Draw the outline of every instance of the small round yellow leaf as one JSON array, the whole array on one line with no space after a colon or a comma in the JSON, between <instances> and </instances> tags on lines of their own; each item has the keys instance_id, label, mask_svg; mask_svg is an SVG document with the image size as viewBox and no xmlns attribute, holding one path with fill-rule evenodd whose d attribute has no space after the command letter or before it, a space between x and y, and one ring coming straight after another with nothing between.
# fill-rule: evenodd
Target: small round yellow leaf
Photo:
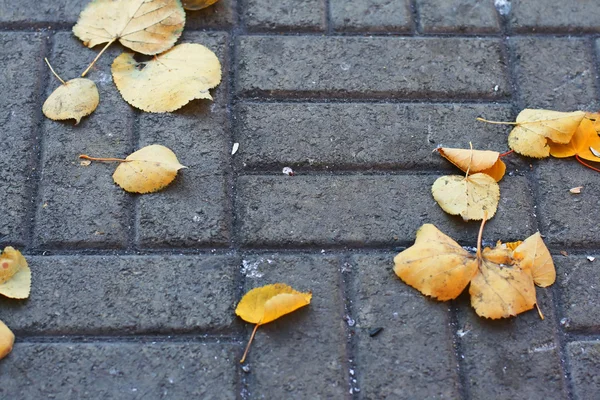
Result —
<instances>
[{"instance_id":1,"label":"small round yellow leaf","mask_svg":"<svg viewBox=\"0 0 600 400\"><path fill-rule=\"evenodd\" d=\"M2 359L8 355L12 350L14 342L15 337L12 331L0 320L0 359Z\"/></svg>"},{"instance_id":2,"label":"small round yellow leaf","mask_svg":"<svg viewBox=\"0 0 600 400\"><path fill-rule=\"evenodd\" d=\"M500 153L495 151L449 148L439 148L439 153L445 158L464 172L470 171L470 173L475 173L480 172L492 176L496 181L500 181L505 174L506 166L503 161L499 159Z\"/></svg>"},{"instance_id":3,"label":"small round yellow leaf","mask_svg":"<svg viewBox=\"0 0 600 400\"><path fill-rule=\"evenodd\" d=\"M310 303L312 296L310 292L307 293L299 292L287 285L282 283L277 283L253 289L246 293L237 306L235 312L239 316L245 321L261 325L272 321L284 315L292 312Z\"/></svg>"},{"instance_id":4,"label":"small round yellow leaf","mask_svg":"<svg viewBox=\"0 0 600 400\"><path fill-rule=\"evenodd\" d=\"M460 215L465 221L470 220L482 220L487 212L487 218L492 218L496 212L500 196L500 192L499 187L495 179L488 175L483 173L477 173L466 177L459 175L443 176L437 179L432 186L432 193L434 198L444 211L452 215Z\"/></svg>"},{"instance_id":5,"label":"small round yellow leaf","mask_svg":"<svg viewBox=\"0 0 600 400\"><path fill-rule=\"evenodd\" d=\"M0 294L10 298L24 299L29 297L31 284L31 271L25 258L20 252L12 247L8 246L4 250L0 257Z\"/></svg>"},{"instance_id":6,"label":"small round yellow leaf","mask_svg":"<svg viewBox=\"0 0 600 400\"><path fill-rule=\"evenodd\" d=\"M189 10L199 10L207 7L214 4L220 0L182 0L182 2L184 9Z\"/></svg>"},{"instance_id":7,"label":"small round yellow leaf","mask_svg":"<svg viewBox=\"0 0 600 400\"><path fill-rule=\"evenodd\" d=\"M126 101L133 106L148 112L169 112L179 109L193 99L212 99L208 90L215 87L221 82L221 66L217 57L211 50L199 44L186 43L179 45L149 61L140 63L136 62L131 53L123 53L114 60L111 68L115 84Z\"/></svg>"},{"instance_id":8,"label":"small round yellow leaf","mask_svg":"<svg viewBox=\"0 0 600 400\"><path fill-rule=\"evenodd\" d=\"M45 116L53 120L58 120L75 119L77 124L80 122L81 118L90 114L96 109L99 103L99 94L95 83L89 79L81 78L77 78L68 81L56 89L43 104L43 112Z\"/></svg>"},{"instance_id":9,"label":"small round yellow leaf","mask_svg":"<svg viewBox=\"0 0 600 400\"><path fill-rule=\"evenodd\" d=\"M149 193L158 191L162 189L172 182L175 178L178 170L186 167L180 164L175 154L167 147L160 145L149 145L129 155L126 159L127 161L120 164L115 171L113 175L114 181L125 190L129 192L140 193Z\"/></svg>"}]
</instances>

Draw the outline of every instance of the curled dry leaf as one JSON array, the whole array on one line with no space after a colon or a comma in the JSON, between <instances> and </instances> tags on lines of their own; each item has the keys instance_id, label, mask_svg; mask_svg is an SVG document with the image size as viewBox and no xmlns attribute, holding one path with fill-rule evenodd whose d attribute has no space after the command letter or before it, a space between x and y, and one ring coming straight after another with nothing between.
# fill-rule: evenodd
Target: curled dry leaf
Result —
<instances>
[{"instance_id":1,"label":"curled dry leaf","mask_svg":"<svg viewBox=\"0 0 600 400\"><path fill-rule=\"evenodd\" d=\"M497 182L489 175L482 173L477 173L466 177L459 175L443 176L437 179L432 186L432 193L434 198L444 211L452 215L460 215L465 221L470 220L482 220L487 213L489 218L493 217L497 209L500 196L500 191Z\"/></svg>"},{"instance_id":2,"label":"curled dry leaf","mask_svg":"<svg viewBox=\"0 0 600 400\"><path fill-rule=\"evenodd\" d=\"M74 34L83 41L86 46L91 48L101 43L111 43L117 40L126 47L143 54L152 55L160 53L172 47L183 31L185 20L185 12L179 0L93 0L81 13L77 23L73 29Z\"/></svg>"},{"instance_id":3,"label":"curled dry leaf","mask_svg":"<svg viewBox=\"0 0 600 400\"><path fill-rule=\"evenodd\" d=\"M581 189L583 189L583 186L577 186L579 187L574 187L570 189L569 188L570 193L575 194L579 194L581 193Z\"/></svg>"},{"instance_id":4,"label":"curled dry leaf","mask_svg":"<svg viewBox=\"0 0 600 400\"><path fill-rule=\"evenodd\" d=\"M96 109L99 103L99 93L95 83L89 79L81 78L77 78L68 81L57 88L48 98L43 105L43 112L45 116L53 120L58 120L75 119L77 125L80 121L82 117L89 115Z\"/></svg>"},{"instance_id":5,"label":"curled dry leaf","mask_svg":"<svg viewBox=\"0 0 600 400\"><path fill-rule=\"evenodd\" d=\"M13 333L0 319L0 359L2 359L8 355L12 350L15 338Z\"/></svg>"},{"instance_id":6,"label":"curled dry leaf","mask_svg":"<svg viewBox=\"0 0 600 400\"><path fill-rule=\"evenodd\" d=\"M464 172L476 173L480 172L488 175L495 179L498 183L504 175L506 170L506 166L500 158L500 153L495 151L449 148L439 148L438 150L441 155Z\"/></svg>"},{"instance_id":7,"label":"curled dry leaf","mask_svg":"<svg viewBox=\"0 0 600 400\"><path fill-rule=\"evenodd\" d=\"M205 8L214 4L220 0L182 0L182 2L184 9L189 10L199 10Z\"/></svg>"},{"instance_id":8,"label":"curled dry leaf","mask_svg":"<svg viewBox=\"0 0 600 400\"><path fill-rule=\"evenodd\" d=\"M584 118L581 122L571 140L566 144L560 144L548 141L550 148L550 155L557 158L562 158L576 156L591 161L600 162L600 158L593 153L591 149L595 148L600 149L600 138L597 133L592 122L588 119Z\"/></svg>"},{"instance_id":9,"label":"curled dry leaf","mask_svg":"<svg viewBox=\"0 0 600 400\"><path fill-rule=\"evenodd\" d=\"M533 280L535 284L541 287L547 287L553 284L556 279L556 273L554 264L549 251L545 245L539 231L523 241L514 251L514 257L521 261L521 267L524 269L530 269Z\"/></svg>"},{"instance_id":10,"label":"curled dry leaf","mask_svg":"<svg viewBox=\"0 0 600 400\"><path fill-rule=\"evenodd\" d=\"M208 89L216 87L221 81L221 65L215 54L207 48L199 44L186 43L179 45L149 61L140 63L136 62L131 53L124 53L115 59L112 65L112 72L115 83L124 99L133 106L148 112L169 112L179 109L193 99L212 99Z\"/></svg>"},{"instance_id":11,"label":"curled dry leaf","mask_svg":"<svg viewBox=\"0 0 600 400\"><path fill-rule=\"evenodd\" d=\"M282 283L277 283L253 289L246 293L240 301L236 308L235 313L245 321L256 324L241 361L240 362L244 361L253 338L258 326L271 322L286 314L290 313L309 304L313 295L309 292L307 293L299 292L287 285Z\"/></svg>"},{"instance_id":12,"label":"curled dry leaf","mask_svg":"<svg viewBox=\"0 0 600 400\"><path fill-rule=\"evenodd\" d=\"M4 250L0 257L0 294L10 298L21 299L29 298L31 283L31 271L25 258L20 252L12 247L8 246Z\"/></svg>"}]
</instances>

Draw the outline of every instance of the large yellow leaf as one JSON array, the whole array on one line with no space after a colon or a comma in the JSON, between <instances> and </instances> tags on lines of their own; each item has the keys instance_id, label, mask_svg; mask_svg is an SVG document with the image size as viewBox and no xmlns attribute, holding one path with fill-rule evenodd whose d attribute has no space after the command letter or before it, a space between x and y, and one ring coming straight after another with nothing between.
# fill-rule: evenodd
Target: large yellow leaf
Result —
<instances>
[{"instance_id":1,"label":"large yellow leaf","mask_svg":"<svg viewBox=\"0 0 600 400\"><path fill-rule=\"evenodd\" d=\"M0 294L10 298L23 299L29 297L31 284L31 272L26 260L19 251L8 245L0 256Z\"/></svg>"},{"instance_id":2,"label":"large yellow leaf","mask_svg":"<svg viewBox=\"0 0 600 400\"><path fill-rule=\"evenodd\" d=\"M595 130L600 133L600 113L586 113L586 117L585 118L590 120L590 123L591 121L593 125Z\"/></svg>"},{"instance_id":3,"label":"large yellow leaf","mask_svg":"<svg viewBox=\"0 0 600 400\"><path fill-rule=\"evenodd\" d=\"M464 289L477 271L477 259L454 241L431 224L425 224L417 231L415 244L394 257L394 271L404 282L418 290L422 293L442 301L456 298Z\"/></svg>"},{"instance_id":4,"label":"large yellow leaf","mask_svg":"<svg viewBox=\"0 0 600 400\"><path fill-rule=\"evenodd\" d=\"M284 315L292 312L310 303L312 297L312 293L304 293L296 291L288 285L281 283L277 283L253 289L244 295L235 310L236 314L246 321L252 323L261 325L272 321Z\"/></svg>"},{"instance_id":5,"label":"large yellow leaf","mask_svg":"<svg viewBox=\"0 0 600 400\"><path fill-rule=\"evenodd\" d=\"M81 118L90 114L96 109L99 103L99 95L98 90L94 82L88 79L82 78L78 78L67 81L57 88L48 98L43 105L43 112L45 116L53 120L58 120L75 119L76 125L80 122Z\"/></svg>"},{"instance_id":6,"label":"large yellow leaf","mask_svg":"<svg viewBox=\"0 0 600 400\"><path fill-rule=\"evenodd\" d=\"M560 144L548 141L550 148L550 155L559 158L570 157L576 155L584 159L597 162L600 162L600 157L596 157L589 148L592 148L600 152L600 138L595 130L593 122L586 118L584 118L569 143L565 144Z\"/></svg>"},{"instance_id":7,"label":"large yellow leaf","mask_svg":"<svg viewBox=\"0 0 600 400\"><path fill-rule=\"evenodd\" d=\"M444 211L452 215L461 215L464 220L482 220L486 214L488 218L492 218L497 209L500 193L498 184L493 178L486 174L481 173L477 173L466 177L458 175L442 176L435 181L432 187L432 193L434 198Z\"/></svg>"},{"instance_id":8,"label":"large yellow leaf","mask_svg":"<svg viewBox=\"0 0 600 400\"><path fill-rule=\"evenodd\" d=\"M216 3L218 0L182 0L182 2L184 9L189 10L199 10L207 7L211 5Z\"/></svg>"},{"instance_id":9,"label":"large yellow leaf","mask_svg":"<svg viewBox=\"0 0 600 400\"><path fill-rule=\"evenodd\" d=\"M149 145L131 154L118 166L113 175L114 181L125 190L129 192L140 193L149 193L159 191L168 185L175 179L178 170L186 167L180 164L175 154L167 147L160 145Z\"/></svg>"},{"instance_id":10,"label":"large yellow leaf","mask_svg":"<svg viewBox=\"0 0 600 400\"><path fill-rule=\"evenodd\" d=\"M550 253L545 245L539 231L523 241L514 251L514 258L521 260L520 264L523 269L529 268L535 284L542 287L546 287L552 285L556 279L556 273L552 258Z\"/></svg>"},{"instance_id":11,"label":"large yellow leaf","mask_svg":"<svg viewBox=\"0 0 600 400\"><path fill-rule=\"evenodd\" d=\"M446 148L439 148L438 150L441 155L464 172L470 171L470 173L475 173L480 172L489 175L497 181L500 181L505 174L506 166L503 161L499 158L500 152L468 149Z\"/></svg>"},{"instance_id":12,"label":"large yellow leaf","mask_svg":"<svg viewBox=\"0 0 600 400\"><path fill-rule=\"evenodd\" d=\"M11 330L0 320L0 360L7 356L12 350L14 342L15 337Z\"/></svg>"},{"instance_id":13,"label":"large yellow leaf","mask_svg":"<svg viewBox=\"0 0 600 400\"><path fill-rule=\"evenodd\" d=\"M169 112L179 109L193 99L212 99L208 89L216 87L221 81L221 65L215 54L207 48L199 44L186 43L179 45L150 61L141 63L136 62L131 53L124 53L117 57L112 64L112 72L115 83L124 99L133 106L149 112Z\"/></svg>"},{"instance_id":14,"label":"large yellow leaf","mask_svg":"<svg viewBox=\"0 0 600 400\"><path fill-rule=\"evenodd\" d=\"M79 19L73 30L74 34L84 42L90 48L103 43L111 43L117 39L125 46L140 53L151 55L160 53L172 47L181 34L185 23L185 12L179 0L93 0L81 13Z\"/></svg>"}]
</instances>

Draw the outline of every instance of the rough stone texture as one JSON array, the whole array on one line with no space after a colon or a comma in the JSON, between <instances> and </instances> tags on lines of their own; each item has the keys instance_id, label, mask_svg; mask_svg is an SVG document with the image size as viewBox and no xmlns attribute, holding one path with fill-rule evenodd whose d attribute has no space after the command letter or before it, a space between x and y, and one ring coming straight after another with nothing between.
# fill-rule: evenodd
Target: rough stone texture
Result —
<instances>
[{"instance_id":1,"label":"rough stone texture","mask_svg":"<svg viewBox=\"0 0 600 400\"><path fill-rule=\"evenodd\" d=\"M571 375L571 379L573 384L574 398L578 400L592 399L598 395L598 387L600 387L600 375L596 372L600 363L600 342L596 341L577 341L567 344L567 350L570 360L572 370Z\"/></svg>"},{"instance_id":2,"label":"rough stone texture","mask_svg":"<svg viewBox=\"0 0 600 400\"><path fill-rule=\"evenodd\" d=\"M473 33L496 32L500 32L500 25L497 12L494 6L494 2L489 0L417 0L417 7L419 18L419 27L422 32L429 33L442 33L446 32L455 33Z\"/></svg>"},{"instance_id":3,"label":"rough stone texture","mask_svg":"<svg viewBox=\"0 0 600 400\"><path fill-rule=\"evenodd\" d=\"M536 166L536 178L538 185L538 211L541 231L545 236L545 242L560 249L564 246L589 248L600 244L600 228L593 217L600 206L600 200L595 192L598 182L598 173L586 168L572 159L549 159L538 162ZM584 187L579 195L575 195L569 192L569 189L578 186Z\"/></svg>"},{"instance_id":4,"label":"rough stone texture","mask_svg":"<svg viewBox=\"0 0 600 400\"><path fill-rule=\"evenodd\" d=\"M540 7L540 3L528 0L511 0L512 8L509 16L512 29L518 32L576 32L578 33L583 31L596 32L600 31L600 3L594 0L581 0L565 2L561 0L544 0L543 7Z\"/></svg>"},{"instance_id":5,"label":"rough stone texture","mask_svg":"<svg viewBox=\"0 0 600 400\"><path fill-rule=\"evenodd\" d=\"M123 51L116 46L108 49L88 75L97 85L101 101L95 112L88 117L84 117L78 125L74 127L74 120L62 121L43 120L44 148L42 155L42 177L40 187L40 201L37 205L37 221L34 240L40 245L48 247L126 247L131 226L129 205L132 195L126 193L113 182L112 177L116 164L94 163L86 167L80 165L78 155L83 154L99 157L124 157L132 151L133 110L121 97L112 81L110 66L113 59ZM70 33L59 33L55 36L54 45L49 60L65 81L77 77L93 59L96 52L85 48L81 42ZM60 84L53 77L46 91L47 97Z\"/></svg>"},{"instance_id":6,"label":"rough stone texture","mask_svg":"<svg viewBox=\"0 0 600 400\"><path fill-rule=\"evenodd\" d=\"M349 273L354 274L353 300L352 307L357 324L352 330L357 336L357 353L356 360L360 397L364 399L411 399L418 398L455 399L460 398L453 345L453 335L448 304L428 299L398 279L392 270L394 253L385 254L353 256L350 260ZM369 330L379 327L385 328L377 336L369 337Z\"/></svg>"},{"instance_id":7,"label":"rough stone texture","mask_svg":"<svg viewBox=\"0 0 600 400\"><path fill-rule=\"evenodd\" d=\"M212 93L215 102L204 100L195 100L176 112L159 114L141 113L138 118L139 148L156 143L164 145L173 150L181 163L190 168L179 172L176 181L166 189L158 193L143 196L139 198L138 216L139 220L139 244L144 247L165 247L222 246L229 242L230 210L225 175L230 158L231 145L227 109L228 100L227 91L228 60L226 56L227 46L227 36L223 34L190 33L183 36L182 41L202 43L217 54L223 67L223 81Z\"/></svg>"},{"instance_id":8,"label":"rough stone texture","mask_svg":"<svg viewBox=\"0 0 600 400\"><path fill-rule=\"evenodd\" d=\"M3 67L0 76L0 141L2 145L0 152L0 213L2 222L0 224L0 243L9 243L16 245L27 241L29 223L28 218L28 210L30 206L30 196L34 182L37 152L35 145L37 139L35 130L39 104L37 98L41 92L39 88L43 69L42 60L45 50L44 40L41 35L25 33L0 33L0 63ZM22 71L33 69L31 73L26 74Z\"/></svg>"},{"instance_id":9,"label":"rough stone texture","mask_svg":"<svg viewBox=\"0 0 600 400\"><path fill-rule=\"evenodd\" d=\"M337 31L357 31L380 32L407 32L411 30L413 26L411 14L410 0L329 0L330 6L331 20L333 25L333 29Z\"/></svg>"},{"instance_id":10,"label":"rough stone texture","mask_svg":"<svg viewBox=\"0 0 600 400\"><path fill-rule=\"evenodd\" d=\"M51 398L68 400L99 399L183 399L187 398L218 399L236 399L236 362L231 346L201 343L159 343L101 343L79 344L62 343L50 344L18 343L10 356L0 364L0 397L17 400Z\"/></svg>"},{"instance_id":11,"label":"rough stone texture","mask_svg":"<svg viewBox=\"0 0 600 400\"><path fill-rule=\"evenodd\" d=\"M600 257L591 262L586 257L578 256L565 257L557 254L553 258L557 272L557 283L560 289L561 309L561 323L567 329L598 332L600 327L600 294L600 279Z\"/></svg>"},{"instance_id":12,"label":"rough stone texture","mask_svg":"<svg viewBox=\"0 0 600 400\"><path fill-rule=\"evenodd\" d=\"M212 29L218 28L227 29L233 26L237 18L236 7L237 1L243 1L241 0L219 0L218 2L204 9L192 11L190 10L186 10L186 21L185 30ZM184 36L186 33L184 30Z\"/></svg>"},{"instance_id":13,"label":"rough stone texture","mask_svg":"<svg viewBox=\"0 0 600 400\"><path fill-rule=\"evenodd\" d=\"M546 320L542 321L535 310L531 310L514 318L498 320L487 320L476 315L470 304L468 291L459 297L458 327L457 336L461 366L466 376L467 391L472 399L488 398L499 399L525 398L530 399L568 399L562 376L559 348L553 331L555 326L550 289L536 288L538 302Z\"/></svg>"},{"instance_id":14,"label":"rough stone texture","mask_svg":"<svg viewBox=\"0 0 600 400\"><path fill-rule=\"evenodd\" d=\"M252 31L279 30L324 31L326 23L325 18L325 2L322 0L239 0L242 1L244 13L244 21L248 29Z\"/></svg>"},{"instance_id":15,"label":"rough stone texture","mask_svg":"<svg viewBox=\"0 0 600 400\"><path fill-rule=\"evenodd\" d=\"M430 189L436 177L411 175L393 176L356 176L248 176L239 178L237 187L239 231L241 241L248 246L359 246L401 246L413 244L416 230L424 223L433 223L445 233L464 244L472 246L476 243L478 223L463 224L460 217L449 216L441 210L430 194ZM505 177L501 182L501 200L497 214L486 226L484 238L493 243L497 240L521 240L535 232L533 209L526 179L522 177ZM319 224L319 229L315 229L315 223Z\"/></svg>"},{"instance_id":16,"label":"rough stone texture","mask_svg":"<svg viewBox=\"0 0 600 400\"><path fill-rule=\"evenodd\" d=\"M244 95L281 96L329 96L402 98L453 97L473 97L491 99L501 99L508 95L508 87L505 64L499 41L495 39L465 38L410 38L388 37L353 38L337 37L303 37L243 36L239 38L238 55L237 93ZM493 90L499 84L499 91Z\"/></svg>"},{"instance_id":17,"label":"rough stone texture","mask_svg":"<svg viewBox=\"0 0 600 400\"><path fill-rule=\"evenodd\" d=\"M458 172L447 161L432 151L438 146L468 148L471 140L475 149L498 150L503 151L508 150L506 138L510 128L478 122L474 119L479 116L492 119L509 120L514 119L509 105L453 104L380 104L358 103L332 104L324 103L254 103L249 102L238 105L236 112L235 141L241 144L234 159L244 167L277 167L281 165L304 167L354 168L361 167L397 168L408 169L415 168L446 169Z\"/></svg>"},{"instance_id":18,"label":"rough stone texture","mask_svg":"<svg viewBox=\"0 0 600 400\"><path fill-rule=\"evenodd\" d=\"M583 38L523 37L509 38L509 43L513 47L516 58L516 66L515 70L523 108L549 108L560 111L571 111L579 109L595 111L600 107L597 97L595 77L597 74L590 49L590 42Z\"/></svg>"},{"instance_id":19,"label":"rough stone texture","mask_svg":"<svg viewBox=\"0 0 600 400\"><path fill-rule=\"evenodd\" d=\"M33 276L31 299L18 301L1 298L2 320L15 331L34 334L109 334L199 332L221 332L232 327L234 318L233 307L235 301L234 276L240 261L233 257L211 256L207 257L189 256L106 256L55 256L29 258Z\"/></svg>"},{"instance_id":20,"label":"rough stone texture","mask_svg":"<svg viewBox=\"0 0 600 400\"><path fill-rule=\"evenodd\" d=\"M349 391L346 379L344 339L345 334L341 312L343 308L338 271L339 263L335 257L306 254L290 255L275 253L257 257L248 257L244 259L247 273L246 290L272 283L283 282L300 291L311 291L313 295L311 304L290 314L259 328L246 363L251 366L251 373L254 384L248 389L252 398L295 399L325 399L342 398Z\"/></svg>"}]
</instances>

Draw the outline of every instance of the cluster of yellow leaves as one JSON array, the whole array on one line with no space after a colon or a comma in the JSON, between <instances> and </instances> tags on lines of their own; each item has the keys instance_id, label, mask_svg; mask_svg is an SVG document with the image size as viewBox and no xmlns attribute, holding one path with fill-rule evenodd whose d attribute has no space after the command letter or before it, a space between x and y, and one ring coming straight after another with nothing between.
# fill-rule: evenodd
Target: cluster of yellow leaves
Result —
<instances>
[{"instance_id":1,"label":"cluster of yellow leaves","mask_svg":"<svg viewBox=\"0 0 600 400\"><path fill-rule=\"evenodd\" d=\"M533 308L537 303L534 284L545 288L555 282L556 275L553 262L539 232L529 237L522 242L503 244L499 241L495 248L486 248L481 251L481 239L485 218L482 223L477 245L477 252L474 256L431 224L425 224L417 231L415 244L397 255L394 259L394 271L404 282L428 296L444 301L457 298L470 283L471 304L478 315L492 319L511 317Z\"/></svg>"},{"instance_id":2,"label":"cluster of yellow leaves","mask_svg":"<svg viewBox=\"0 0 600 400\"><path fill-rule=\"evenodd\" d=\"M29 298L31 283L31 273L26 260L19 251L9 246L5 248L0 257L0 294L10 298L21 299ZM14 342L14 335L10 329L0 320L0 360L11 352Z\"/></svg>"},{"instance_id":3,"label":"cluster of yellow leaves","mask_svg":"<svg viewBox=\"0 0 600 400\"><path fill-rule=\"evenodd\" d=\"M115 82L124 99L133 106L149 112L169 112L178 109L193 99L211 99L208 90L217 86L221 79L221 65L215 54L201 44L184 44L173 47L183 31L185 20L184 7L179 0L94 0L85 7L72 31L88 48L107 43L80 78L65 81L52 71L62 83L44 103L43 112L49 118L55 120L75 119L77 125L83 116L91 114L99 104L99 94L94 82L84 77L97 60L112 43L118 41L124 46L139 53L156 56L153 60L145 63L136 63L133 59L133 53L123 53L112 63L112 71ZM214 4L216 0L188 1L185 7L191 10L198 9Z\"/></svg>"}]
</instances>

